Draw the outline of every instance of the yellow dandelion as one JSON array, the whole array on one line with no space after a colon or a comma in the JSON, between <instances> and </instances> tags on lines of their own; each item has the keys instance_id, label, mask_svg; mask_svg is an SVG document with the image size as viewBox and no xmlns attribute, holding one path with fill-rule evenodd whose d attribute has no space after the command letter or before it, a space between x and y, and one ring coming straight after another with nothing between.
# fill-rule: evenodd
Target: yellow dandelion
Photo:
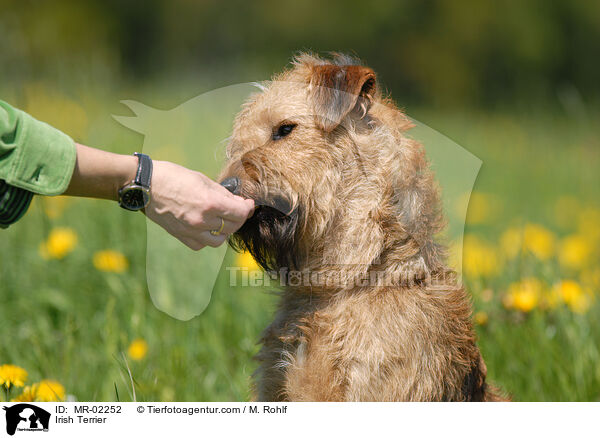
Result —
<instances>
[{"instance_id":1,"label":"yellow dandelion","mask_svg":"<svg viewBox=\"0 0 600 438\"><path fill-rule=\"evenodd\" d=\"M560 297L566 302L569 302L575 299L583 293L582 288L575 281L569 280L564 280L556 285L556 289L559 293Z\"/></svg>"},{"instance_id":2,"label":"yellow dandelion","mask_svg":"<svg viewBox=\"0 0 600 438\"><path fill-rule=\"evenodd\" d=\"M572 235L565 238L560 242L558 254L559 263L566 268L575 270L583 268L588 265L593 252L593 247L589 239L583 235Z\"/></svg>"},{"instance_id":3,"label":"yellow dandelion","mask_svg":"<svg viewBox=\"0 0 600 438\"><path fill-rule=\"evenodd\" d=\"M0 366L0 385L4 385L6 388L10 388L11 384L17 387L23 387L28 375L27 371L19 366L9 364L5 364Z\"/></svg>"},{"instance_id":4,"label":"yellow dandelion","mask_svg":"<svg viewBox=\"0 0 600 438\"><path fill-rule=\"evenodd\" d=\"M517 257L522 251L523 243L523 230L516 227L506 229L500 238L500 247L503 253L510 259Z\"/></svg>"},{"instance_id":5,"label":"yellow dandelion","mask_svg":"<svg viewBox=\"0 0 600 438\"><path fill-rule=\"evenodd\" d=\"M555 244L555 236L548 230L542 226L537 224L527 224L524 229L523 234L523 241L524 247L536 256L539 260L546 260L553 256Z\"/></svg>"},{"instance_id":6,"label":"yellow dandelion","mask_svg":"<svg viewBox=\"0 0 600 438\"><path fill-rule=\"evenodd\" d=\"M46 241L40 244L39 251L41 256L45 259L61 259L63 258L74 249L78 241L78 237L74 230L67 228L55 228L50 233Z\"/></svg>"},{"instance_id":7,"label":"yellow dandelion","mask_svg":"<svg viewBox=\"0 0 600 438\"><path fill-rule=\"evenodd\" d=\"M571 311L578 314L584 314L588 311L592 304L592 300L590 296L586 294L587 295L582 295L568 304Z\"/></svg>"},{"instance_id":8,"label":"yellow dandelion","mask_svg":"<svg viewBox=\"0 0 600 438\"><path fill-rule=\"evenodd\" d=\"M146 341L140 338L138 338L131 342L128 348L128 354L133 360L138 361L143 359L147 354L148 349L148 345Z\"/></svg>"},{"instance_id":9,"label":"yellow dandelion","mask_svg":"<svg viewBox=\"0 0 600 438\"><path fill-rule=\"evenodd\" d=\"M25 387L20 395L16 397L11 400L13 402L31 402L35 401L36 397L36 385L30 385L32 386L27 386Z\"/></svg>"},{"instance_id":10,"label":"yellow dandelion","mask_svg":"<svg viewBox=\"0 0 600 438\"><path fill-rule=\"evenodd\" d=\"M541 281L535 278L526 278L519 282L513 283L509 286L507 293L503 299L503 303L506 308L519 310L526 313L531 311L539 304L543 289Z\"/></svg>"},{"instance_id":11,"label":"yellow dandelion","mask_svg":"<svg viewBox=\"0 0 600 438\"><path fill-rule=\"evenodd\" d=\"M476 324L482 326L486 325L489 319L488 315L485 311L480 311L475 313L474 318Z\"/></svg>"},{"instance_id":12,"label":"yellow dandelion","mask_svg":"<svg viewBox=\"0 0 600 438\"><path fill-rule=\"evenodd\" d=\"M463 271L467 276L478 277L487 277L499 272L501 262L498 257L497 253L493 247L478 237L473 235L465 235L463 245Z\"/></svg>"},{"instance_id":13,"label":"yellow dandelion","mask_svg":"<svg viewBox=\"0 0 600 438\"><path fill-rule=\"evenodd\" d=\"M51 402L64 400L65 396L65 390L64 386L57 381L53 380L42 380L40 383L34 384L35 400L43 402Z\"/></svg>"},{"instance_id":14,"label":"yellow dandelion","mask_svg":"<svg viewBox=\"0 0 600 438\"><path fill-rule=\"evenodd\" d=\"M93 257L93 264L96 269L100 271L109 272L121 273L128 269L129 264L127 258L121 253L117 251L113 250L103 250L95 253Z\"/></svg>"},{"instance_id":15,"label":"yellow dandelion","mask_svg":"<svg viewBox=\"0 0 600 438\"><path fill-rule=\"evenodd\" d=\"M574 313L584 314L591 305L591 296L576 282L572 280L564 280L555 286L556 295L560 297Z\"/></svg>"},{"instance_id":16,"label":"yellow dandelion","mask_svg":"<svg viewBox=\"0 0 600 438\"><path fill-rule=\"evenodd\" d=\"M257 263L252 255L248 252L244 252L237 255L236 260L236 266L241 267L248 268L249 271L258 270L262 269Z\"/></svg>"}]
</instances>

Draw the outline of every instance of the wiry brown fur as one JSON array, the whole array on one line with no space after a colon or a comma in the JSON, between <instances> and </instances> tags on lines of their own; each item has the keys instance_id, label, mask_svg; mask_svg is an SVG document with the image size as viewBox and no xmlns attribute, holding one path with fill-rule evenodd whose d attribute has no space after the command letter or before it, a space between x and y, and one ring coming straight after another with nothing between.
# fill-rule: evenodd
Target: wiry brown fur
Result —
<instances>
[{"instance_id":1,"label":"wiry brown fur","mask_svg":"<svg viewBox=\"0 0 600 438\"><path fill-rule=\"evenodd\" d=\"M486 369L476 344L469 298L443 264L444 250L433 238L444 227L438 192L422 146L404 134L412 125L407 117L377 91L374 71L338 54L331 62L305 53L296 58L291 69L278 76L245 104L235 121L228 152L228 163L221 178L236 176L242 181L241 194L256 200L259 209L231 240L235 247L249 250L264 268L282 272L286 269L319 275L336 273L335 282L324 282L308 276L298 283L289 279L274 320L263 334L256 381L258 400L347 401L419 401L468 400L479 401L497 399L485 383ZM273 135L281 124L296 124L290 135L277 140ZM367 282L371 273L381 276L383 283Z\"/></svg>"}]
</instances>

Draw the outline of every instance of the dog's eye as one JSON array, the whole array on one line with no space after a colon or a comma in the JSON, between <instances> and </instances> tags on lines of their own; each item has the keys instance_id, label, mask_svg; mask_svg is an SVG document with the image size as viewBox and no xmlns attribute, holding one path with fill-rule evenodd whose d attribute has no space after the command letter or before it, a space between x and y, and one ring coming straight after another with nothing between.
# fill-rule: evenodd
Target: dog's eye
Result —
<instances>
[{"instance_id":1,"label":"dog's eye","mask_svg":"<svg viewBox=\"0 0 600 438\"><path fill-rule=\"evenodd\" d=\"M295 124L281 124L273 133L273 140L278 140L290 134L292 131L297 125Z\"/></svg>"}]
</instances>

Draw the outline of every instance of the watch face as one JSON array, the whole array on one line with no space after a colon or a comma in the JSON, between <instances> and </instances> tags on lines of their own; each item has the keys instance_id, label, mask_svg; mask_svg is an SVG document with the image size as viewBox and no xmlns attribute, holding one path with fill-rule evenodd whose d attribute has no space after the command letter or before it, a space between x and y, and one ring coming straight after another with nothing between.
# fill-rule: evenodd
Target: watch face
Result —
<instances>
[{"instance_id":1,"label":"watch face","mask_svg":"<svg viewBox=\"0 0 600 438\"><path fill-rule=\"evenodd\" d=\"M134 186L135 187L126 187L122 189L120 200L121 205L125 208L132 210L139 210L143 208L148 204L150 196L147 191L142 188Z\"/></svg>"}]
</instances>

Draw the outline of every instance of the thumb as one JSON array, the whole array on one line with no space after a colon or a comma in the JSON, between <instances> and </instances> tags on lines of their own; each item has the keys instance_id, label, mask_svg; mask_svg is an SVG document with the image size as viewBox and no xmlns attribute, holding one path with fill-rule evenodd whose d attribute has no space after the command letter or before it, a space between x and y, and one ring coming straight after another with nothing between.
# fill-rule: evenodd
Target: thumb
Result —
<instances>
[{"instance_id":1,"label":"thumb","mask_svg":"<svg viewBox=\"0 0 600 438\"><path fill-rule=\"evenodd\" d=\"M248 208L249 209L248 216L246 217L250 218L254 213L256 207L253 199L245 199L244 202Z\"/></svg>"}]
</instances>

